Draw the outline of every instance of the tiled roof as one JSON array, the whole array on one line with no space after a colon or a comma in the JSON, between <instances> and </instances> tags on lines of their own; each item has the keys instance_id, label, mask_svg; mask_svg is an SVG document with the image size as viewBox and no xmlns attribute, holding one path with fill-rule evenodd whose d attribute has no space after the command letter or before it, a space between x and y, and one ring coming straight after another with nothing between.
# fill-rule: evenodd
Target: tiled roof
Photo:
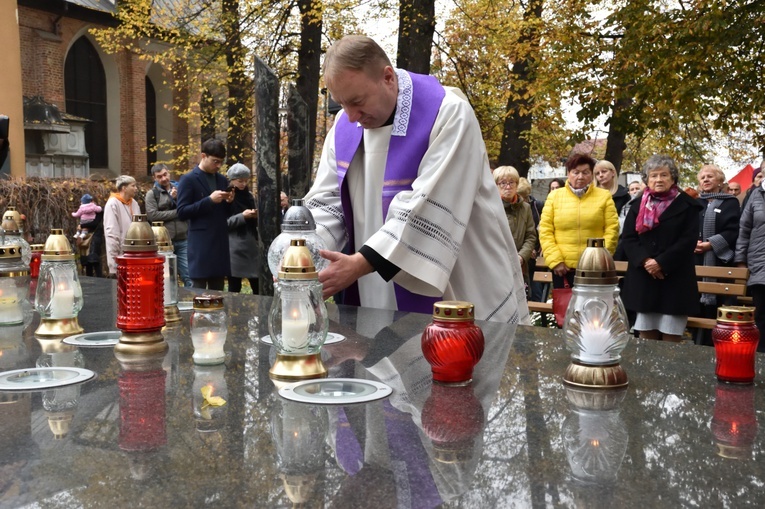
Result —
<instances>
[{"instance_id":1,"label":"tiled roof","mask_svg":"<svg viewBox=\"0 0 765 509\"><path fill-rule=\"evenodd\" d=\"M112 13L116 13L117 9L116 2L118 0L67 0L67 2L73 4L81 6L86 8L104 12Z\"/></svg>"}]
</instances>

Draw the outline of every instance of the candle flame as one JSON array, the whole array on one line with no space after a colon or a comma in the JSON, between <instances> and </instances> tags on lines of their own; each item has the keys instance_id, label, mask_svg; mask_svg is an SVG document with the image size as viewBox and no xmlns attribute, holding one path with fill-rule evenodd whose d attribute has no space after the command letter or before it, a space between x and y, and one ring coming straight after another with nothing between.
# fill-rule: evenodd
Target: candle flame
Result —
<instances>
[{"instance_id":1,"label":"candle flame","mask_svg":"<svg viewBox=\"0 0 765 509\"><path fill-rule=\"evenodd\" d=\"M593 439L591 440L590 441L590 445L594 447L599 447L599 440L597 439Z\"/></svg>"},{"instance_id":2,"label":"candle flame","mask_svg":"<svg viewBox=\"0 0 765 509\"><path fill-rule=\"evenodd\" d=\"M208 344L212 344L214 341L213 335L211 331L208 331L205 335L205 342Z\"/></svg>"}]
</instances>

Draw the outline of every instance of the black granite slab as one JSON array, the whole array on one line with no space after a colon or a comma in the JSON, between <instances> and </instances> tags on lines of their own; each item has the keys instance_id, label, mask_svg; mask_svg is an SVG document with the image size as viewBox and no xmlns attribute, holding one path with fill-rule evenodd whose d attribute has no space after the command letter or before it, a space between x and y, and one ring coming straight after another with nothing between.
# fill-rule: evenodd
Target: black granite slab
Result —
<instances>
[{"instance_id":1,"label":"black granite slab","mask_svg":"<svg viewBox=\"0 0 765 509\"><path fill-rule=\"evenodd\" d=\"M46 365L82 365L99 373L97 379L73 388L23 394L0 392L0 507L292 507L426 507L765 507L764 433L757 431L765 409L763 386L765 359L760 353L756 384L742 387L716 383L713 348L635 341L625 349L623 364L631 380L627 390L594 394L565 388L560 379L569 359L558 330L482 323L487 348L468 389L432 387L429 368L420 351L420 335L430 316L333 306L331 330L348 336L346 341L324 347L324 358L332 377L366 378L385 382L395 390L389 399L360 405L338 406L305 405L282 400L267 374L275 352L257 339L266 333L270 298L224 293L230 324L225 365L214 368L193 365L188 311L181 324L163 331L170 348L164 360L122 367L111 349L79 348L36 341L33 334L37 320L24 330L0 329L0 370ZM78 319L87 332L116 328L116 282L83 277L85 305ZM202 410L201 386L210 382L227 404Z\"/></svg>"}]
</instances>

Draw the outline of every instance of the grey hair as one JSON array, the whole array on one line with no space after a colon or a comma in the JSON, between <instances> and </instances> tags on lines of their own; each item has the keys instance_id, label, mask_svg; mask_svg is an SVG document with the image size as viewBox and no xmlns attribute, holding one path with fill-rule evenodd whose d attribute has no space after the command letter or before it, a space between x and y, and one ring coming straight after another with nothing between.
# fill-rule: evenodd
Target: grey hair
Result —
<instances>
[{"instance_id":1,"label":"grey hair","mask_svg":"<svg viewBox=\"0 0 765 509\"><path fill-rule=\"evenodd\" d=\"M116 180L115 184L117 191L121 191L123 187L125 187L131 184L135 184L137 180L133 177L128 175L120 175Z\"/></svg>"},{"instance_id":2,"label":"grey hair","mask_svg":"<svg viewBox=\"0 0 765 509\"><path fill-rule=\"evenodd\" d=\"M652 156L644 163L642 171L642 178L644 183L648 184L648 174L654 170L665 167L669 170L674 183L679 182L679 171L673 159L670 156L657 154Z\"/></svg>"},{"instance_id":3,"label":"grey hair","mask_svg":"<svg viewBox=\"0 0 765 509\"><path fill-rule=\"evenodd\" d=\"M169 168L166 165L162 163L158 163L154 165L153 165L151 169L152 176L153 175L155 175Z\"/></svg>"}]
</instances>

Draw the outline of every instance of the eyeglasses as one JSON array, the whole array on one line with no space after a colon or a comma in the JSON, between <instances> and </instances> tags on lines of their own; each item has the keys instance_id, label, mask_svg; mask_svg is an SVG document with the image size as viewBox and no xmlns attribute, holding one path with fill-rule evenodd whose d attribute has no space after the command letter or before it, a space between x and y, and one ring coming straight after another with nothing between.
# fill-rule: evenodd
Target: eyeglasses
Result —
<instances>
[{"instance_id":1,"label":"eyeglasses","mask_svg":"<svg viewBox=\"0 0 765 509\"><path fill-rule=\"evenodd\" d=\"M591 170L586 170L582 171L574 169L570 170L569 173L575 177L580 176L589 176L593 175Z\"/></svg>"},{"instance_id":2,"label":"eyeglasses","mask_svg":"<svg viewBox=\"0 0 765 509\"><path fill-rule=\"evenodd\" d=\"M497 183L498 188L499 187L509 187L517 185L517 182L513 181L501 181Z\"/></svg>"},{"instance_id":3,"label":"eyeglasses","mask_svg":"<svg viewBox=\"0 0 765 509\"><path fill-rule=\"evenodd\" d=\"M224 161L223 159L215 158L217 157L207 156L213 164L218 165L222 165Z\"/></svg>"}]
</instances>

